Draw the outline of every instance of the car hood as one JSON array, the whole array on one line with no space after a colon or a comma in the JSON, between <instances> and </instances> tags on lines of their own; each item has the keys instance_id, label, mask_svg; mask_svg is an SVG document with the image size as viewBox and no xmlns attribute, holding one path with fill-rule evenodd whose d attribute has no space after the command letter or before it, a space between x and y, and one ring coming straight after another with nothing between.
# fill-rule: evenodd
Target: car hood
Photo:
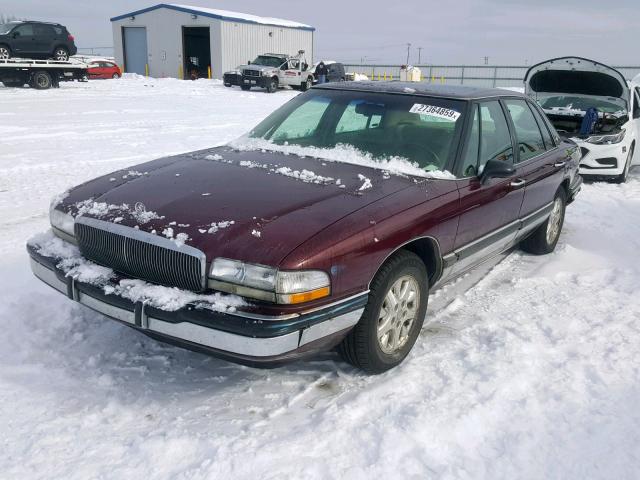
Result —
<instances>
[{"instance_id":1,"label":"car hood","mask_svg":"<svg viewBox=\"0 0 640 480\"><path fill-rule=\"evenodd\" d=\"M548 60L533 66L527 71L524 81L526 94L534 98L540 94L551 95L562 95L571 94L596 97L605 97L623 100L626 109L630 98L630 91L626 80L622 74L613 68L595 61L578 57L564 57Z\"/></svg>"},{"instance_id":2,"label":"car hood","mask_svg":"<svg viewBox=\"0 0 640 480\"><path fill-rule=\"evenodd\" d=\"M224 257L276 266L298 246L323 229L351 213L398 191L416 184L416 178L390 175L385 171L362 166L266 151L236 151L227 146L157 160L99 178L75 188L62 200L57 208L79 215L117 223L171 238L180 244L185 243L205 252L209 261L216 257Z\"/></svg>"}]
</instances>

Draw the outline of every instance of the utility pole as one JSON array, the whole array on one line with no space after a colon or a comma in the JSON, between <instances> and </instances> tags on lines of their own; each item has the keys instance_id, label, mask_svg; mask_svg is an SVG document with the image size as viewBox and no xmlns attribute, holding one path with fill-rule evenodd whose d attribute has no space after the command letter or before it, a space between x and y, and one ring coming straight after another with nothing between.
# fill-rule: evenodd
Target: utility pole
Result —
<instances>
[{"instance_id":1,"label":"utility pole","mask_svg":"<svg viewBox=\"0 0 640 480\"><path fill-rule=\"evenodd\" d=\"M490 57L486 56L484 58L484 64L487 65L489 64L489 58Z\"/></svg>"},{"instance_id":2,"label":"utility pole","mask_svg":"<svg viewBox=\"0 0 640 480\"><path fill-rule=\"evenodd\" d=\"M419 66L421 63L421 51L423 48L424 47L420 47L416 48L418 49L418 62L417 62Z\"/></svg>"},{"instance_id":3,"label":"utility pole","mask_svg":"<svg viewBox=\"0 0 640 480\"><path fill-rule=\"evenodd\" d=\"M411 43L407 43L407 58L406 63L407 67L409 65L410 51Z\"/></svg>"}]
</instances>

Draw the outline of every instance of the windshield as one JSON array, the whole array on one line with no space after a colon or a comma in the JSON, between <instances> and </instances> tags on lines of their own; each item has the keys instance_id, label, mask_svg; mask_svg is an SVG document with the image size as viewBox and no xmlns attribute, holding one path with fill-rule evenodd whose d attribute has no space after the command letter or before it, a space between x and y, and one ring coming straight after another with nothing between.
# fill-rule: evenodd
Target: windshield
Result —
<instances>
[{"instance_id":1,"label":"windshield","mask_svg":"<svg viewBox=\"0 0 640 480\"><path fill-rule=\"evenodd\" d=\"M465 102L447 99L402 95L317 89L296 97L264 120L249 134L250 138L262 139L277 145L294 145L324 149L347 147L354 149L376 160L383 160L400 157L426 171L444 171L454 152L455 139L460 133L462 127Z\"/></svg>"},{"instance_id":2,"label":"windshield","mask_svg":"<svg viewBox=\"0 0 640 480\"><path fill-rule=\"evenodd\" d=\"M278 58L279 57L265 56L261 55L256 58L251 64L258 65L267 66L277 68L284 63L284 59Z\"/></svg>"},{"instance_id":3,"label":"windshield","mask_svg":"<svg viewBox=\"0 0 640 480\"><path fill-rule=\"evenodd\" d=\"M614 98L604 97L561 95L559 96L538 97L538 101L542 108L547 110L557 108L573 110L585 111L592 107L604 113L614 113L626 110L623 100Z\"/></svg>"},{"instance_id":4,"label":"windshield","mask_svg":"<svg viewBox=\"0 0 640 480\"><path fill-rule=\"evenodd\" d=\"M16 24L14 23L9 23L7 24L0 24L0 34L5 34L9 32Z\"/></svg>"}]
</instances>

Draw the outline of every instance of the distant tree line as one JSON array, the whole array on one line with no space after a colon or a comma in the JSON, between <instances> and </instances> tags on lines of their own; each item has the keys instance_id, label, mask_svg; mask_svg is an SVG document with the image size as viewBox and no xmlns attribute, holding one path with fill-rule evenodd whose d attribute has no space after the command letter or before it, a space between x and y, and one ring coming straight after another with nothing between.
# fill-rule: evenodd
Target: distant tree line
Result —
<instances>
[{"instance_id":1,"label":"distant tree line","mask_svg":"<svg viewBox=\"0 0 640 480\"><path fill-rule=\"evenodd\" d=\"M1 13L0 14L0 24L8 23L9 22L19 20L16 16L12 15L5 15Z\"/></svg>"}]
</instances>

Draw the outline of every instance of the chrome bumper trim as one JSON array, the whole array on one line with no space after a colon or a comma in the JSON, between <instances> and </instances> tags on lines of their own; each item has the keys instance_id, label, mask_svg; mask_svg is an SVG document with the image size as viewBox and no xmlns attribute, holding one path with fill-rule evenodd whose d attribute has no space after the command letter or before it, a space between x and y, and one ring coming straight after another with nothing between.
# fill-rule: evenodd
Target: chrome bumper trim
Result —
<instances>
[{"instance_id":1,"label":"chrome bumper trim","mask_svg":"<svg viewBox=\"0 0 640 480\"><path fill-rule=\"evenodd\" d=\"M280 336L264 338L249 337L205 327L197 324L188 322L172 323L143 314L142 325L136 325L134 312L111 305L73 288L73 297L81 304L95 311L119 320L140 329L147 330L190 342L220 351L256 357L267 357L285 354L293 351L304 345L327 336L344 330L356 324L362 315L364 308L334 317L320 323ZM67 285L56 276L55 272L31 258L31 266L33 274L45 283L68 296Z\"/></svg>"}]
</instances>

